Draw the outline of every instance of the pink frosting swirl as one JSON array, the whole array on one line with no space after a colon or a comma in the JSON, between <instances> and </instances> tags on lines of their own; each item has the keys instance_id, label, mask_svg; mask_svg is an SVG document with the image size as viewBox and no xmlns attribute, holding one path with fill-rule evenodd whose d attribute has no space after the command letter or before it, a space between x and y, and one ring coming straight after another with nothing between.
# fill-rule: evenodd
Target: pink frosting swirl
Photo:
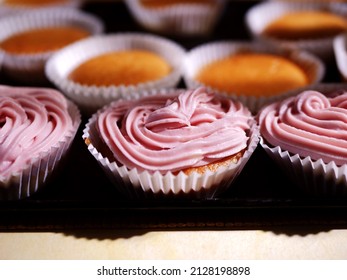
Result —
<instances>
[{"instance_id":1,"label":"pink frosting swirl","mask_svg":"<svg viewBox=\"0 0 347 280\"><path fill-rule=\"evenodd\" d=\"M124 100L116 102L99 114L97 124L101 137L111 150L118 161L129 168L136 168L140 171L146 170L151 171L159 171L163 173L170 171L174 172L190 167L202 166L235 154L246 148L248 137L246 132L254 121L248 109L238 102L234 102L227 98L208 92L203 88L193 90L177 90L167 95L160 95L150 96L136 100Z\"/></svg>"},{"instance_id":2,"label":"pink frosting swirl","mask_svg":"<svg viewBox=\"0 0 347 280\"><path fill-rule=\"evenodd\" d=\"M29 88L20 88L0 86L0 177L5 178L22 170L31 160L42 152L50 151L48 150L60 141L73 126L71 118L68 112L68 104L63 95L56 91L47 89Z\"/></svg>"},{"instance_id":3,"label":"pink frosting swirl","mask_svg":"<svg viewBox=\"0 0 347 280\"><path fill-rule=\"evenodd\" d=\"M326 163L333 161L338 165L342 165L347 163L347 93L343 93L334 97L328 97L316 91L306 91L294 97L291 97L281 102L277 102L262 109L258 116L261 134L268 143L274 146L280 146L282 149L294 154L298 154L302 157L310 156L314 160L322 159Z\"/></svg>"}]
</instances>

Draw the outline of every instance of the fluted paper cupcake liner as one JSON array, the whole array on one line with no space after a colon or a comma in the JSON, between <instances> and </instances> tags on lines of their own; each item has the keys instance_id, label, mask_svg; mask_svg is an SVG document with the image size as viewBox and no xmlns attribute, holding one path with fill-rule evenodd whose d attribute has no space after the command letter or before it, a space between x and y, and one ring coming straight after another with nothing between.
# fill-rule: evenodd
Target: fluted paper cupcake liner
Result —
<instances>
[{"instance_id":1,"label":"fluted paper cupcake liner","mask_svg":"<svg viewBox=\"0 0 347 280\"><path fill-rule=\"evenodd\" d=\"M267 2L258 4L249 9L246 14L245 17L246 24L250 33L254 38L270 45L306 50L316 55L326 62L333 60L333 42L334 36L326 38L316 39L284 40L272 38L263 34L263 32L268 24L285 14L289 12L300 11L310 11L315 10L329 12L347 18L347 5L342 3L317 2L309 1L294 2L284 1L269 1Z\"/></svg>"},{"instance_id":2,"label":"fluted paper cupcake liner","mask_svg":"<svg viewBox=\"0 0 347 280\"><path fill-rule=\"evenodd\" d=\"M325 196L327 195L332 196L347 195L347 164L338 167L335 162L325 163L321 160L313 160L309 157L302 158L297 154L293 155L286 151L282 150L279 146L275 147L267 145L262 136L259 143L266 152L278 165L288 177L291 180L302 190L304 194L316 196Z\"/></svg>"},{"instance_id":3,"label":"fluted paper cupcake liner","mask_svg":"<svg viewBox=\"0 0 347 280\"><path fill-rule=\"evenodd\" d=\"M211 198L225 191L239 174L253 153L259 141L259 131L258 126L254 125L248 133L249 137L247 149L237 163L233 163L225 167L219 167L216 172L206 171L203 175L193 171L190 175L186 175L183 171L176 174L169 172L162 174L158 171L153 173L147 171L139 172L136 168L132 169L128 169L127 167L116 162L108 149L99 137L95 124L98 114L104 109L101 109L90 118L83 132L83 138L91 155L95 158L115 187L121 193L131 198L140 198L161 196L162 197L168 197L177 196L181 197L186 195L190 197L199 198ZM146 94L158 94L157 91L146 92ZM170 90L164 91L162 90L159 94L167 94ZM145 94L139 94L132 97L139 98Z\"/></svg>"},{"instance_id":4,"label":"fluted paper cupcake liner","mask_svg":"<svg viewBox=\"0 0 347 280\"><path fill-rule=\"evenodd\" d=\"M268 53L282 56L294 62L305 71L309 81L309 86L319 82L323 79L325 72L325 65L319 58L305 51L294 51L281 48L277 48L253 42L238 42L224 41L222 42L218 42L208 43L197 47L188 52L185 62L184 76L184 80L188 88L196 88L202 85L211 90L231 97L240 101L246 105L253 113L257 113L260 108L269 103L279 100L287 96L290 91L283 92L277 95L265 97L246 95L241 92L233 92L233 93L221 91L204 84L196 79L196 76L203 67L213 62L227 57L233 54L241 52Z\"/></svg>"},{"instance_id":5,"label":"fluted paper cupcake liner","mask_svg":"<svg viewBox=\"0 0 347 280\"><path fill-rule=\"evenodd\" d=\"M333 46L335 58L335 61L342 80L347 83L347 63L346 65L347 58L347 54L346 41L347 37L346 33L338 36L334 39Z\"/></svg>"},{"instance_id":6,"label":"fluted paper cupcake liner","mask_svg":"<svg viewBox=\"0 0 347 280\"><path fill-rule=\"evenodd\" d=\"M58 142L47 151L43 151L38 155L32 158L30 162L20 171L11 175L11 176L4 178L0 177L0 200L15 200L27 198L37 192L40 188L44 187L46 183L54 174L53 174L65 158L74 139L79 126L81 122L81 118L79 110L73 103L69 101L69 113L73 122L73 128L67 132L63 139Z\"/></svg>"},{"instance_id":7,"label":"fluted paper cupcake liner","mask_svg":"<svg viewBox=\"0 0 347 280\"><path fill-rule=\"evenodd\" d=\"M75 101L75 102L85 114L89 114L117 99L126 97L127 95L145 90L175 87L180 81L182 74L182 66L185 55L185 50L175 42L159 36L139 33L119 33L97 36L83 40L63 49L50 58L46 65L46 74L50 81L63 91L68 97ZM137 84L130 86L123 85L117 86L90 86L84 85L74 82L68 78L69 73L79 65L84 62L96 56L114 51L129 50L131 49L141 49L154 52L162 57L171 66L172 70L166 77L156 80Z\"/></svg>"},{"instance_id":8,"label":"fluted paper cupcake liner","mask_svg":"<svg viewBox=\"0 0 347 280\"><path fill-rule=\"evenodd\" d=\"M103 23L96 17L90 14L70 8L46 8L28 12L18 15L10 16L3 19L0 23L0 41L4 40L12 35L32 29L37 29L46 27L63 26L72 26L82 28L91 33L90 35L100 34L104 28ZM53 51L35 54L13 54L0 49L0 55L3 55L3 71L15 81L30 84L43 84L47 83L44 71L44 66L49 57L55 52Z\"/></svg>"},{"instance_id":9,"label":"fluted paper cupcake liner","mask_svg":"<svg viewBox=\"0 0 347 280\"><path fill-rule=\"evenodd\" d=\"M347 83L319 83L314 85L308 86L304 88L291 91L290 91L286 97L297 95L301 93L306 90L310 90L317 91L327 96L329 96L339 94L344 91L347 91Z\"/></svg>"},{"instance_id":10,"label":"fluted paper cupcake liner","mask_svg":"<svg viewBox=\"0 0 347 280\"><path fill-rule=\"evenodd\" d=\"M151 31L167 34L191 36L200 35L206 35L212 32L220 16L226 0L218 0L212 5L206 5L203 3L190 3L174 4L154 9L146 7L138 0L126 0L127 6L130 12L140 25Z\"/></svg>"}]
</instances>

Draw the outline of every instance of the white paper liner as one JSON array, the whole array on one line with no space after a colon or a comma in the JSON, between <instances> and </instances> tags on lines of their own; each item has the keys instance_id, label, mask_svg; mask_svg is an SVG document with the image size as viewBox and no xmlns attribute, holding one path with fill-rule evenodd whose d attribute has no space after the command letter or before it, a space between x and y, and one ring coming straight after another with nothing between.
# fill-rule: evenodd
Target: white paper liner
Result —
<instances>
[{"instance_id":1,"label":"white paper liner","mask_svg":"<svg viewBox=\"0 0 347 280\"><path fill-rule=\"evenodd\" d=\"M284 14L294 11L303 11L316 10L325 11L347 18L347 5L340 3L318 2L314 3L309 1L294 2L284 1L269 1L267 2L261 3L254 6L248 10L245 16L246 24L250 33L254 38L271 45L290 48L298 48L312 53L316 55L326 62L330 62L333 58L333 41L334 37L318 39L285 40L275 39L264 35L263 32L267 25Z\"/></svg>"},{"instance_id":2,"label":"white paper liner","mask_svg":"<svg viewBox=\"0 0 347 280\"><path fill-rule=\"evenodd\" d=\"M335 58L335 61L339 72L343 81L347 82L347 54L346 41L347 35L345 34L341 34L334 39L333 46Z\"/></svg>"},{"instance_id":3,"label":"white paper liner","mask_svg":"<svg viewBox=\"0 0 347 280\"><path fill-rule=\"evenodd\" d=\"M343 91L347 91L347 83L319 83L314 85L313 85L305 87L305 88L294 90L288 93L285 98L289 97L290 96L297 95L301 93L306 90L312 90L317 91L323 94L328 96L332 94L337 94Z\"/></svg>"},{"instance_id":4,"label":"white paper liner","mask_svg":"<svg viewBox=\"0 0 347 280\"><path fill-rule=\"evenodd\" d=\"M25 31L38 28L57 26L73 26L82 28L90 32L91 36L93 35L102 33L104 28L102 21L90 14L71 8L47 8L23 13L23 14L6 17L0 23L0 41L4 40L14 34ZM48 58L55 52L47 52L29 55L18 55L10 53L0 49L0 55L4 55L3 70L12 80L28 84L41 85L48 83L44 71L44 66Z\"/></svg>"},{"instance_id":5,"label":"white paper liner","mask_svg":"<svg viewBox=\"0 0 347 280\"><path fill-rule=\"evenodd\" d=\"M200 35L207 35L211 33L217 22L223 9L226 0L216 0L214 5L206 5L202 3L197 3L175 4L160 8L153 9L143 6L139 0L126 0L125 2L130 12L140 25L151 31L168 34L191 36Z\"/></svg>"},{"instance_id":6,"label":"white paper liner","mask_svg":"<svg viewBox=\"0 0 347 280\"><path fill-rule=\"evenodd\" d=\"M131 198L139 198L152 197L158 195L162 196L175 195L181 196L187 195L199 198L211 198L225 191L239 174L253 153L259 142L259 129L257 125L253 126L249 133L248 147L243 156L237 162L226 167L220 167L216 172L207 171L203 174L199 174L195 172L187 176L184 172L180 172L176 175L169 172L164 175L159 172L151 173L146 171L142 172L138 172L136 168L129 169L113 160L112 154L106 155L110 152L105 150L105 145L100 138L95 125L98 114L104 109L101 109L90 118L83 132L82 138L85 140L89 151L97 161L119 192ZM163 90L160 92L155 90L140 94L135 94L132 98L139 98L144 95L163 94L167 94L171 90Z\"/></svg>"},{"instance_id":7,"label":"white paper liner","mask_svg":"<svg viewBox=\"0 0 347 280\"><path fill-rule=\"evenodd\" d=\"M288 176L294 183L302 189L303 193L315 196L329 195L330 196L339 196L347 194L347 164L338 167L335 162L325 163L320 159L315 161L308 157L302 158L297 154L293 155L288 152L283 150L279 147L270 147L265 143L263 138L260 139L260 144L266 152Z\"/></svg>"},{"instance_id":8,"label":"white paper liner","mask_svg":"<svg viewBox=\"0 0 347 280\"><path fill-rule=\"evenodd\" d=\"M29 164L22 169L19 173L13 174L7 178L0 178L0 200L16 200L23 199L32 195L45 185L48 180L52 177L53 173L59 166L65 158L74 139L81 121L81 116L78 107L70 101L68 101L69 106L68 110L73 122L73 128L67 132L63 139L50 148L50 150L41 152L40 154L32 158Z\"/></svg>"},{"instance_id":9,"label":"white paper liner","mask_svg":"<svg viewBox=\"0 0 347 280\"><path fill-rule=\"evenodd\" d=\"M151 89L170 88L175 87L179 82L181 78L183 61L186 53L182 47L173 41L158 36L139 33L119 33L105 35L95 36L73 44L59 51L49 59L46 65L46 75L50 81L54 84L78 105L85 114L89 114L117 99L123 98L132 93ZM70 72L82 63L93 57L106 53L114 51L128 50L130 49L141 49L151 51L161 56L172 67L172 71L165 77L161 79L130 86L123 85L119 86L89 86L80 84L67 79Z\"/></svg>"},{"instance_id":10,"label":"white paper liner","mask_svg":"<svg viewBox=\"0 0 347 280\"><path fill-rule=\"evenodd\" d=\"M223 42L218 42L208 43L194 48L188 53L185 61L184 78L185 83L188 88L196 88L200 86L204 86L211 90L231 97L240 101L246 105L253 113L257 113L259 109L265 105L283 98L289 91L274 96L264 97L253 96L235 92L232 93L220 91L202 83L195 78L201 68L215 61L229 56L236 53L243 52L268 53L282 56L294 62L304 70L308 77L310 86L319 82L323 79L325 72L325 65L319 58L305 51L293 50L284 49L253 42L239 42L225 41Z\"/></svg>"}]
</instances>

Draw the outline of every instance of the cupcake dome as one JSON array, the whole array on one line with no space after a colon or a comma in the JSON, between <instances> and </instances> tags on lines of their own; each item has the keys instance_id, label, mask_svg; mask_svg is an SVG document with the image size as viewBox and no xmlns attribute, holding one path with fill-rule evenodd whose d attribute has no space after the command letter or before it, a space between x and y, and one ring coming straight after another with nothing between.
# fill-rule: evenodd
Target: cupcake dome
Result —
<instances>
[{"instance_id":1,"label":"cupcake dome","mask_svg":"<svg viewBox=\"0 0 347 280\"><path fill-rule=\"evenodd\" d=\"M185 63L184 76L184 80L188 88L195 88L199 86L204 86L212 90L239 100L245 104L251 111L255 113L263 106L274 101L282 98L289 92L295 89L304 87L315 84L323 78L325 71L325 67L323 63L320 59L309 53L301 51L295 51L279 48L270 47L263 44L247 42L240 42L222 41L204 44L191 49L188 53Z\"/></svg>"}]
</instances>

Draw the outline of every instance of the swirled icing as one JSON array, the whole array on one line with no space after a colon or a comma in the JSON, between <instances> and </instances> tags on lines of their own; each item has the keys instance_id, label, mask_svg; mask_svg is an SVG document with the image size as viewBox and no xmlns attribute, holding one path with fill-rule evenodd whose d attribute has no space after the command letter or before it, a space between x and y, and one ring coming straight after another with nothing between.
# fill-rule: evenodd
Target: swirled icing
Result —
<instances>
[{"instance_id":1,"label":"swirled icing","mask_svg":"<svg viewBox=\"0 0 347 280\"><path fill-rule=\"evenodd\" d=\"M237 153L246 148L248 137L246 131L250 128L253 118L249 110L240 103L207 91L203 87L195 90L177 90L167 95L157 95L145 97L138 100L123 100L116 102L99 114L97 122L97 126L101 137L113 153L116 159L122 164L129 168L136 168L140 171L146 170L151 171L158 171L162 173L179 171L185 168L203 166Z\"/></svg>"},{"instance_id":2,"label":"swirled icing","mask_svg":"<svg viewBox=\"0 0 347 280\"><path fill-rule=\"evenodd\" d=\"M56 91L47 89L29 88L20 88L0 86L0 176L5 178L22 170L31 160L42 152L49 151L50 148L60 141L73 126L71 118L68 111L68 104L63 95Z\"/></svg>"},{"instance_id":3,"label":"swirled icing","mask_svg":"<svg viewBox=\"0 0 347 280\"><path fill-rule=\"evenodd\" d=\"M305 91L295 97L291 97L281 102L277 102L262 109L259 115L260 130L262 135L268 143L274 146L280 146L282 149L294 154L298 154L302 157L310 156L314 160L322 159L326 163L333 161L338 165L347 164L347 92L333 97L328 97L317 91Z\"/></svg>"}]
</instances>

